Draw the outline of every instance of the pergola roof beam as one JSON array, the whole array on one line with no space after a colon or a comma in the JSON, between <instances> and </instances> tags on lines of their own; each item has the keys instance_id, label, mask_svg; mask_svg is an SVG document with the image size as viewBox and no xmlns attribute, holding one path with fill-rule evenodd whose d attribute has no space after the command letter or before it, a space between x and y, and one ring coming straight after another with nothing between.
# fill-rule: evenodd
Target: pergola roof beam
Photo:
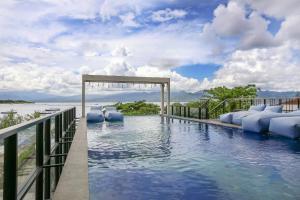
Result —
<instances>
[{"instance_id":1,"label":"pergola roof beam","mask_svg":"<svg viewBox=\"0 0 300 200\"><path fill-rule=\"evenodd\" d=\"M151 77L142 77L124 76L114 76L96 75L88 75L84 74L86 75L82 75L82 81L85 82L99 82L118 83L128 83L147 84L162 84L166 83L166 84L170 83L170 78Z\"/></svg>"}]
</instances>

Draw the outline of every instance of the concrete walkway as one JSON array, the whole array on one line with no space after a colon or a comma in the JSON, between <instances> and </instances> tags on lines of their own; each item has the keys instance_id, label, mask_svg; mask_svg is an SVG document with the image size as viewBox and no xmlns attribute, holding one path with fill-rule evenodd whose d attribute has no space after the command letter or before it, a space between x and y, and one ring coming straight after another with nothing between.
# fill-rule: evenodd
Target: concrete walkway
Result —
<instances>
[{"instance_id":1,"label":"concrete walkway","mask_svg":"<svg viewBox=\"0 0 300 200\"><path fill-rule=\"evenodd\" d=\"M55 200L89 200L89 194L88 171L88 158L87 135L87 127L85 118L81 118L74 137L70 150L59 181L55 192L53 198Z\"/></svg>"}]
</instances>

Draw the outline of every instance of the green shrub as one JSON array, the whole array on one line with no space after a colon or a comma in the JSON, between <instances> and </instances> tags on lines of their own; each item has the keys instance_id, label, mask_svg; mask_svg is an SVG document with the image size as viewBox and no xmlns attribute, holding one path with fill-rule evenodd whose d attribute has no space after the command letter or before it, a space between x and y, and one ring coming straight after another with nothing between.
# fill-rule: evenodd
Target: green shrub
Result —
<instances>
[{"instance_id":1,"label":"green shrub","mask_svg":"<svg viewBox=\"0 0 300 200\"><path fill-rule=\"evenodd\" d=\"M136 101L138 102L128 103L118 103L115 105L119 111L120 110L124 115L149 115L158 114L160 110L160 108L159 106L152 103L147 103L144 101Z\"/></svg>"}]
</instances>

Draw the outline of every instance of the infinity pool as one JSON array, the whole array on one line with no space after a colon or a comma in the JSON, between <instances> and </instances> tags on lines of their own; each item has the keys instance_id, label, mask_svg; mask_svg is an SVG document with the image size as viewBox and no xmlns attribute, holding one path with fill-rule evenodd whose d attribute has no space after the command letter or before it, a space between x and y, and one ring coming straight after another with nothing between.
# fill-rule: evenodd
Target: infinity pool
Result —
<instances>
[{"instance_id":1,"label":"infinity pool","mask_svg":"<svg viewBox=\"0 0 300 200\"><path fill-rule=\"evenodd\" d=\"M161 118L156 116L148 117L126 117L123 123L110 124L106 123L93 125L88 127L89 157L89 186L91 199L143 199L147 200L154 199L242 199L263 199L300 199L300 141L291 140L279 137L269 137L251 133L245 133L241 130L225 128L211 125L175 120L169 124L161 122Z\"/></svg>"}]
</instances>

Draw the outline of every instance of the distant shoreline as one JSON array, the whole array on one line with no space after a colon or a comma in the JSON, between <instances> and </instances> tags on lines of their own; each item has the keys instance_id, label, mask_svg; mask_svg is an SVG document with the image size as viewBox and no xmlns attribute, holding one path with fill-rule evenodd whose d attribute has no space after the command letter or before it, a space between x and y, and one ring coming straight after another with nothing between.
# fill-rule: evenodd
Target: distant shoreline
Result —
<instances>
[{"instance_id":1,"label":"distant shoreline","mask_svg":"<svg viewBox=\"0 0 300 200\"><path fill-rule=\"evenodd\" d=\"M31 104L35 102L30 101L20 100L0 100L0 104Z\"/></svg>"}]
</instances>

